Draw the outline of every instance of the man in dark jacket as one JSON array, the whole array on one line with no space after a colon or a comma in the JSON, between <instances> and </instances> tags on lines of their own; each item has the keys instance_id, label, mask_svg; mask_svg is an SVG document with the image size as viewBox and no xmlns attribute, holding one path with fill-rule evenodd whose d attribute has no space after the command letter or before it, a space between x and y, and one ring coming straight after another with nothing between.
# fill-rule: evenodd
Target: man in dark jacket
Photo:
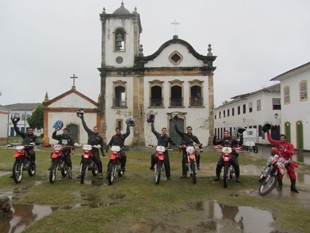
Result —
<instances>
[{"instance_id":1,"label":"man in dark jacket","mask_svg":"<svg viewBox=\"0 0 310 233\"><path fill-rule=\"evenodd\" d=\"M21 132L17 126L17 124L20 119L18 118L13 118L12 120L14 127L15 132L23 138L22 145L26 146L27 145L31 144L35 145L39 145L39 141L37 136L33 134L33 128L29 127L27 131L27 133ZM35 152L33 146L32 146L24 148L30 157L30 166L34 169L36 165L35 162L36 161Z\"/></svg>"},{"instance_id":2,"label":"man in dark jacket","mask_svg":"<svg viewBox=\"0 0 310 233\"><path fill-rule=\"evenodd\" d=\"M81 118L83 126L88 135L88 144L94 146L100 146L100 150L103 157L105 156L104 151L104 144L103 139L99 134L99 130L97 126L94 126L92 131L90 128L89 129L84 119L84 114L79 114L81 115L77 115ZM92 150L93 155L95 155L92 158L96 164L98 168L99 175L98 178L101 179L103 178L102 173L102 162L100 158L100 153L98 148L93 147ZM76 178L80 178L80 174L79 176Z\"/></svg>"},{"instance_id":3,"label":"man in dark jacket","mask_svg":"<svg viewBox=\"0 0 310 233\"><path fill-rule=\"evenodd\" d=\"M154 135L156 136L157 140L157 145L165 147L166 149L164 153L164 163L167 179L168 180L172 179L171 178L170 171L170 163L168 153L168 146L169 142L172 146L176 145L174 141L167 135L167 130L164 126L161 131L161 134L156 131L154 127L154 122L152 122L151 125L151 129ZM155 157L156 153L155 153L151 155L151 165L150 169L153 170L154 170L155 161Z\"/></svg>"},{"instance_id":4,"label":"man in dark jacket","mask_svg":"<svg viewBox=\"0 0 310 233\"><path fill-rule=\"evenodd\" d=\"M125 152L125 149L124 144L125 140L130 134L130 127L129 123L126 122L127 126L126 131L126 133L122 134L121 131L121 129L117 127L115 130L116 134L112 136L112 137L108 145L108 147L111 147L115 145L115 146L119 146L121 149L120 153L121 157L121 167L123 172L125 172L126 163L127 159ZM108 151L108 148L107 149ZM109 167L109 164L108 165Z\"/></svg>"},{"instance_id":5,"label":"man in dark jacket","mask_svg":"<svg viewBox=\"0 0 310 233\"><path fill-rule=\"evenodd\" d=\"M180 130L175 121L175 129L177 133L181 136L181 141L180 145L191 146L193 146L195 141L196 145L196 146L201 147L202 145L199 140L196 136L192 134L192 128L191 126L187 126L186 130L188 131L186 133ZM182 176L179 178L186 178L187 176L187 167L186 152L186 148L183 148L182 151L183 156L182 157ZM200 161L200 156L197 156L198 152L196 149L196 156L197 168L199 167Z\"/></svg>"},{"instance_id":6,"label":"man in dark jacket","mask_svg":"<svg viewBox=\"0 0 310 233\"><path fill-rule=\"evenodd\" d=\"M63 145L64 159L64 161L68 167L69 170L68 171L70 174L72 171L71 153L72 155L74 152L74 142L70 135L69 134L69 130L68 128L64 128L62 134L57 134L57 131L59 131L59 129L55 129L55 130L52 135L52 138L58 141L58 144ZM67 146L72 147L70 148L66 148Z\"/></svg>"},{"instance_id":7,"label":"man in dark jacket","mask_svg":"<svg viewBox=\"0 0 310 233\"><path fill-rule=\"evenodd\" d=\"M231 147L238 147L239 145L239 143L237 139L231 136L229 131L227 130L225 131L224 132L224 137L221 139L220 140L216 140L216 136L214 136L213 143L215 145L220 145L224 147L226 146ZM240 170L238 162L238 153L233 149L231 154L232 156L231 164L233 165L235 172L236 178L236 182L240 182ZM219 179L222 168L223 164L224 166L224 161L222 155L221 155L218 161L216 169L216 176L214 180L214 181L218 181Z\"/></svg>"}]
</instances>

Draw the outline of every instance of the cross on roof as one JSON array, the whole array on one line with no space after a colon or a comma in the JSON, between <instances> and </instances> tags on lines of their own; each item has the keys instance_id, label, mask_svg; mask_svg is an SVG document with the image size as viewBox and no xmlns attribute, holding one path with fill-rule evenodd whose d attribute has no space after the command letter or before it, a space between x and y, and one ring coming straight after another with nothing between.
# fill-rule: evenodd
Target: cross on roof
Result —
<instances>
[{"instance_id":1,"label":"cross on roof","mask_svg":"<svg viewBox=\"0 0 310 233\"><path fill-rule=\"evenodd\" d=\"M170 24L174 25L175 33L176 36L177 34L177 27L180 23L175 20L175 21Z\"/></svg>"},{"instance_id":2,"label":"cross on roof","mask_svg":"<svg viewBox=\"0 0 310 233\"><path fill-rule=\"evenodd\" d=\"M75 75L74 73L72 77L69 77L73 79L73 86L71 87L75 87L75 79L79 78L76 76Z\"/></svg>"}]
</instances>

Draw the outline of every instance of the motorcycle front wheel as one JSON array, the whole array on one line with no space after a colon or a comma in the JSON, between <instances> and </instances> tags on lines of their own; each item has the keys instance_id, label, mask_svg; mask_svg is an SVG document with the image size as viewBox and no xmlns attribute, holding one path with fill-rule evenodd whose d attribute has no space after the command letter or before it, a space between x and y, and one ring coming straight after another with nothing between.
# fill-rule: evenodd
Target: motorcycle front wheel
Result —
<instances>
[{"instance_id":1,"label":"motorcycle front wheel","mask_svg":"<svg viewBox=\"0 0 310 233\"><path fill-rule=\"evenodd\" d=\"M191 173L192 180L192 183L195 184L196 184L197 180L196 179L196 171L197 173L196 168L196 163L194 162L190 164L191 168L192 175Z\"/></svg>"},{"instance_id":2,"label":"motorcycle front wheel","mask_svg":"<svg viewBox=\"0 0 310 233\"><path fill-rule=\"evenodd\" d=\"M160 182L162 167L162 163L157 163L157 165L156 163L154 167L155 175L155 184L157 184L157 186Z\"/></svg>"},{"instance_id":3,"label":"motorcycle front wheel","mask_svg":"<svg viewBox=\"0 0 310 233\"><path fill-rule=\"evenodd\" d=\"M12 171L13 175L13 178L16 184L21 183L23 176L23 164L20 162L22 161L16 160L13 165Z\"/></svg>"},{"instance_id":4,"label":"motorcycle front wheel","mask_svg":"<svg viewBox=\"0 0 310 233\"><path fill-rule=\"evenodd\" d=\"M50 170L49 179L50 183L54 183L56 180L58 167L58 163L57 162L53 162Z\"/></svg>"},{"instance_id":5,"label":"motorcycle front wheel","mask_svg":"<svg viewBox=\"0 0 310 233\"><path fill-rule=\"evenodd\" d=\"M228 184L228 174L229 164L227 163L225 163L224 168L224 173L223 178L224 188L227 188Z\"/></svg>"},{"instance_id":6,"label":"motorcycle front wheel","mask_svg":"<svg viewBox=\"0 0 310 233\"><path fill-rule=\"evenodd\" d=\"M84 184L84 181L86 176L87 170L87 166L88 166L86 161L84 161L82 165L81 176L80 183L83 184Z\"/></svg>"},{"instance_id":7,"label":"motorcycle front wheel","mask_svg":"<svg viewBox=\"0 0 310 233\"><path fill-rule=\"evenodd\" d=\"M275 175L268 175L261 183L260 187L259 188L259 194L263 196L264 196L271 192L275 187L277 183L277 176Z\"/></svg>"},{"instance_id":8,"label":"motorcycle front wheel","mask_svg":"<svg viewBox=\"0 0 310 233\"><path fill-rule=\"evenodd\" d=\"M93 163L92 170L92 174L93 176L97 176L98 174L98 168L96 163L94 161Z\"/></svg>"},{"instance_id":9,"label":"motorcycle front wheel","mask_svg":"<svg viewBox=\"0 0 310 233\"><path fill-rule=\"evenodd\" d=\"M36 171L36 167L31 165L30 163L28 170L28 175L31 177L35 175Z\"/></svg>"},{"instance_id":10,"label":"motorcycle front wheel","mask_svg":"<svg viewBox=\"0 0 310 233\"><path fill-rule=\"evenodd\" d=\"M115 174L116 166L113 162L111 162L109 163L108 172L108 182L111 186L113 183Z\"/></svg>"}]
</instances>

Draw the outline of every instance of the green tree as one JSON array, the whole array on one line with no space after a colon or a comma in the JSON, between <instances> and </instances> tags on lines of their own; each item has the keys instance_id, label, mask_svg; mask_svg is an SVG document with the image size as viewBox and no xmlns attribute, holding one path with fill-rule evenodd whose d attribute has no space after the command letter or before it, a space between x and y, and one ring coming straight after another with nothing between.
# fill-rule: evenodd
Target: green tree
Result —
<instances>
[{"instance_id":1,"label":"green tree","mask_svg":"<svg viewBox=\"0 0 310 233\"><path fill-rule=\"evenodd\" d=\"M31 116L27 118L27 121L30 127L36 129L34 128L39 129L43 128L44 124L44 109L42 104L39 104L36 108Z\"/></svg>"}]
</instances>

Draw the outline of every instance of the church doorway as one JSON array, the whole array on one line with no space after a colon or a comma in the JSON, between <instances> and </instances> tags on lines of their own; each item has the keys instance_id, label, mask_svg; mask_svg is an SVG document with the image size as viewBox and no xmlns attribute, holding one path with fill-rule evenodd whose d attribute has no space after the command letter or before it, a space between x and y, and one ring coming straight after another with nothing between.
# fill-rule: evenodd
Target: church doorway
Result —
<instances>
[{"instance_id":1,"label":"church doorway","mask_svg":"<svg viewBox=\"0 0 310 233\"><path fill-rule=\"evenodd\" d=\"M78 142L78 138L79 140L78 135L78 126L75 124L69 124L71 125L67 125L68 130L69 128L69 133L71 137L74 141L75 142L79 143Z\"/></svg>"},{"instance_id":2,"label":"church doorway","mask_svg":"<svg viewBox=\"0 0 310 233\"><path fill-rule=\"evenodd\" d=\"M170 135L169 136L171 137L174 142L178 145L180 145L181 140L181 136L176 132L175 128L175 124L174 120L170 120L169 125L170 133L169 131ZM178 129L179 128L182 132L184 129L184 119L180 119L180 117L177 122Z\"/></svg>"}]
</instances>

